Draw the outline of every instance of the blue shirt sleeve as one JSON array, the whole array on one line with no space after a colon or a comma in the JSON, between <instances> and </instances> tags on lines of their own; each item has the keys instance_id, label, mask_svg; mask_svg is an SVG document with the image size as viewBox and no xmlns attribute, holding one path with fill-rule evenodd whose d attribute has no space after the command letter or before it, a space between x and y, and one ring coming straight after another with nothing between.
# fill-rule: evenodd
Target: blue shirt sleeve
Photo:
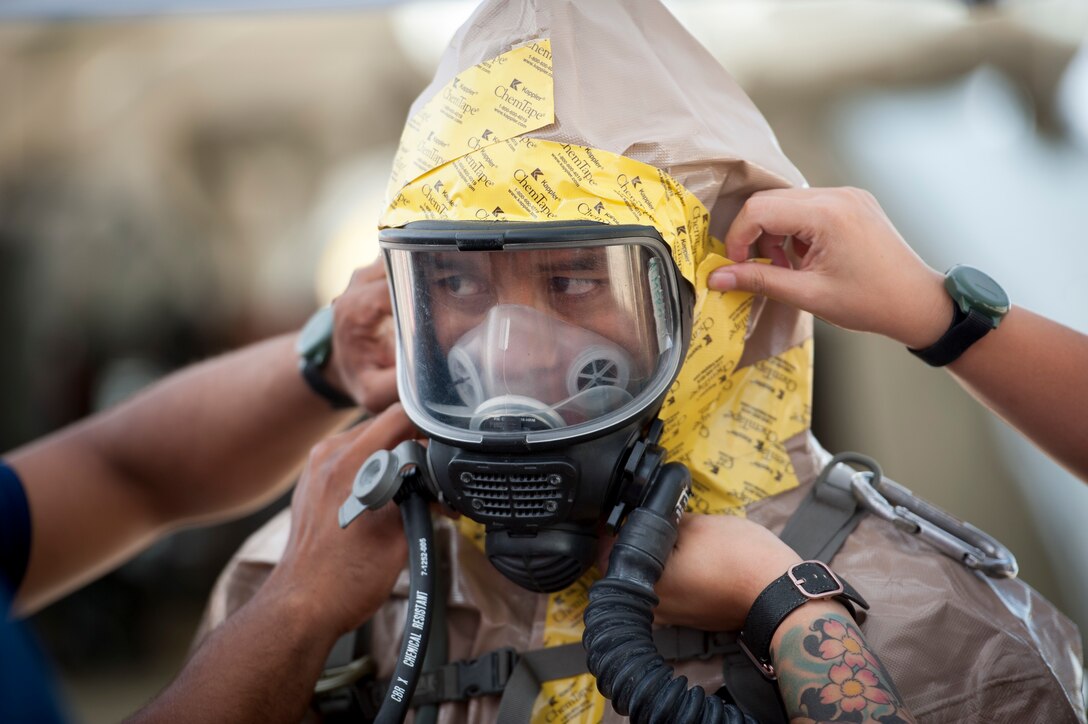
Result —
<instances>
[{"instance_id":1,"label":"blue shirt sleeve","mask_svg":"<svg viewBox=\"0 0 1088 724\"><path fill-rule=\"evenodd\" d=\"M17 591L25 574L29 557L31 538L31 521L28 501L21 481L13 469L0 460L0 585L11 591ZM0 612L6 614L6 605Z\"/></svg>"},{"instance_id":2,"label":"blue shirt sleeve","mask_svg":"<svg viewBox=\"0 0 1088 724\"><path fill-rule=\"evenodd\" d=\"M30 550L31 524L29 506L23 486L15 471L0 460L0 722L32 722L44 724L62 724L67 718L54 688L48 665L32 634L25 625L8 619L11 600L9 592L17 590L25 574Z\"/></svg>"},{"instance_id":3,"label":"blue shirt sleeve","mask_svg":"<svg viewBox=\"0 0 1088 724\"><path fill-rule=\"evenodd\" d=\"M63 724L69 717L55 689L49 667L31 631L23 623L9 620L6 614L11 602L4 586L0 581L0 723L32 722L36 724Z\"/></svg>"}]
</instances>

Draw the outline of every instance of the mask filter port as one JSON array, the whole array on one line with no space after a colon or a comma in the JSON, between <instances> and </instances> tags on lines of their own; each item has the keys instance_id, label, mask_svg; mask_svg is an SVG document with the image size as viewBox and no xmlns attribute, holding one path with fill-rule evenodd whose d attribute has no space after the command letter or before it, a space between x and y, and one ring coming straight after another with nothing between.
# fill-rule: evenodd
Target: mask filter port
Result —
<instances>
[{"instance_id":1,"label":"mask filter port","mask_svg":"<svg viewBox=\"0 0 1088 724\"><path fill-rule=\"evenodd\" d=\"M630 358L617 347L608 347L601 345L595 345L582 352L572 361L567 380L568 393L573 395L588 389L600 387L615 387L621 389L626 389L630 380Z\"/></svg>"}]
</instances>

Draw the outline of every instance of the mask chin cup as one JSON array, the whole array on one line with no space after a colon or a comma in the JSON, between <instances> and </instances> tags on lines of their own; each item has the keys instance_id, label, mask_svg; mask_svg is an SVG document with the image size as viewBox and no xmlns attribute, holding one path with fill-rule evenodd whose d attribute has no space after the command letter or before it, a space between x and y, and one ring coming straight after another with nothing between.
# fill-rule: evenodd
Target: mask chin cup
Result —
<instances>
[{"instance_id":1,"label":"mask chin cup","mask_svg":"<svg viewBox=\"0 0 1088 724\"><path fill-rule=\"evenodd\" d=\"M468 420L469 429L496 432L523 431L555 429L586 419L594 419L615 411L634 400L634 396L622 389L611 387L595 387L580 392L554 406L549 406L532 398L513 395L504 395L485 402L474 408L464 406L433 403L426 405L429 411L454 419Z\"/></svg>"},{"instance_id":2,"label":"mask chin cup","mask_svg":"<svg viewBox=\"0 0 1088 724\"><path fill-rule=\"evenodd\" d=\"M539 529L532 533L520 533L512 534L506 530L489 531L486 535L485 544L486 554L494 567L510 580L522 587L535 592L548 593L563 590L578 580L593 563L597 545L597 535L588 529L573 527Z\"/></svg>"}]
</instances>

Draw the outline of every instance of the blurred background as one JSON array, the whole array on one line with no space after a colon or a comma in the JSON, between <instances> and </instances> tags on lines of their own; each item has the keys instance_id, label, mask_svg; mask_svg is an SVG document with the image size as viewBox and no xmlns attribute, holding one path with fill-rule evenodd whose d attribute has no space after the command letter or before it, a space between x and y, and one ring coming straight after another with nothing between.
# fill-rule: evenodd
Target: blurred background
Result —
<instances>
[{"instance_id":1,"label":"blurred background","mask_svg":"<svg viewBox=\"0 0 1088 724\"><path fill-rule=\"evenodd\" d=\"M325 2L316 7L288 0L205 2L6 0L0 3L0 333L6 341L0 361L0 449L8 449L118 401L177 367L298 325L345 286L352 268L377 256L373 229L395 146L410 103L426 84L451 34L473 9L471 2ZM982 267L1002 283L1016 302L1084 332L1088 326L1088 0L965 2L961 0L674 0L666 3L750 93L811 185L857 185L872 190L913 247L938 270L962 261ZM815 430L829 451L860 450L879 458L889 476L998 537L1018 555L1022 576L1088 629L1088 489L979 407L943 372L926 368L891 342L818 325ZM240 541L284 502L235 524L177 535L110 575L33 618L78 716L86 722L115 721L137 708L171 679L182 662L211 584Z\"/></svg>"}]
</instances>

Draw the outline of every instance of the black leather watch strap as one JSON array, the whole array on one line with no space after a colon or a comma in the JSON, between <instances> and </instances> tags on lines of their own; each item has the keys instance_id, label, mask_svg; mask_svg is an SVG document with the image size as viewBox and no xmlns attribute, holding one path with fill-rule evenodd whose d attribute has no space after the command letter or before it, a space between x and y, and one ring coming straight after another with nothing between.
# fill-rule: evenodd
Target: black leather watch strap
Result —
<instances>
[{"instance_id":1,"label":"black leather watch strap","mask_svg":"<svg viewBox=\"0 0 1088 724\"><path fill-rule=\"evenodd\" d=\"M321 369L315 361L302 358L300 362L300 371L305 381L314 392L328 401L334 409L345 409L357 406L355 400L342 393L327 382L322 373Z\"/></svg>"},{"instance_id":2,"label":"black leather watch strap","mask_svg":"<svg viewBox=\"0 0 1088 724\"><path fill-rule=\"evenodd\" d=\"M994 328L993 320L978 310L972 309L965 313L958 304L954 304L954 317L949 329L932 345L923 349L907 348L910 352L931 366L938 367L949 364L957 359L971 346Z\"/></svg>"},{"instance_id":3,"label":"black leather watch strap","mask_svg":"<svg viewBox=\"0 0 1088 724\"><path fill-rule=\"evenodd\" d=\"M855 605L868 610L868 604L852 586L835 574L827 565L820 561L806 561L796 565L765 588L757 598L750 609L738 638L741 647L765 676L770 679L776 679L770 656L770 646L773 635L784 618L808 601L832 598L844 603L853 616Z\"/></svg>"}]
</instances>

